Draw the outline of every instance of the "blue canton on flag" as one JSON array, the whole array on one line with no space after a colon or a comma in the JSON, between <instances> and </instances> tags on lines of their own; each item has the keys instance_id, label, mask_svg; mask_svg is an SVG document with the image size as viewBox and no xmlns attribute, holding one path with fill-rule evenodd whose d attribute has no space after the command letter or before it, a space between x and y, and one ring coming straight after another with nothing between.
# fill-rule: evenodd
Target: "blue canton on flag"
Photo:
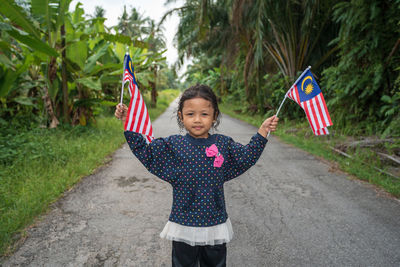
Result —
<instances>
[{"instance_id":1,"label":"blue canton on flag","mask_svg":"<svg viewBox=\"0 0 400 267\"><path fill-rule=\"evenodd\" d=\"M125 61L124 70L124 83L126 82L130 82L130 84L132 83L132 87L138 87L138 85L136 81L136 76L134 71L134 67L133 67L131 58L130 58L129 54L126 54L125 56L124 63ZM132 93L130 89L130 93L132 96Z\"/></svg>"},{"instance_id":2,"label":"blue canton on flag","mask_svg":"<svg viewBox=\"0 0 400 267\"><path fill-rule=\"evenodd\" d=\"M321 93L321 91L318 85L313 77L311 72L308 70L300 81L296 84L298 88L300 87L299 93L300 101L301 102L303 102L311 99Z\"/></svg>"}]
</instances>

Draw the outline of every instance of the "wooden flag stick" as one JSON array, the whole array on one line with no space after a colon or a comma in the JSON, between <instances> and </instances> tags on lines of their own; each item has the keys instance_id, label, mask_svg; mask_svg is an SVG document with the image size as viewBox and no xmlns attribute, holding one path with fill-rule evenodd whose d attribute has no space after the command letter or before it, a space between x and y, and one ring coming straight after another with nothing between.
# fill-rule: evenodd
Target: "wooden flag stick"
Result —
<instances>
[{"instance_id":1,"label":"wooden flag stick","mask_svg":"<svg viewBox=\"0 0 400 267\"><path fill-rule=\"evenodd\" d=\"M121 84L122 82L121 91L120 104L121 106L123 102L123 98L124 84L124 75L125 69L126 59L127 57L125 56L130 54L127 51L126 54L124 57L123 70L122 75L122 79Z\"/></svg>"}]
</instances>

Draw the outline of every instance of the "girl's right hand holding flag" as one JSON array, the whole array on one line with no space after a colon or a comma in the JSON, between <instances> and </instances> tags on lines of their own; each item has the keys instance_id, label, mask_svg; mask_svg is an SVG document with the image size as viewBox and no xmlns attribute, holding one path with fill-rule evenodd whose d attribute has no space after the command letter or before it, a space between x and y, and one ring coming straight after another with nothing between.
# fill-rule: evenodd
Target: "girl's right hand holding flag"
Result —
<instances>
[{"instance_id":1,"label":"girl's right hand holding flag","mask_svg":"<svg viewBox=\"0 0 400 267\"><path fill-rule=\"evenodd\" d=\"M116 107L115 113L115 117L120 120L124 122L125 122L127 115L128 107L124 104L118 104Z\"/></svg>"}]
</instances>

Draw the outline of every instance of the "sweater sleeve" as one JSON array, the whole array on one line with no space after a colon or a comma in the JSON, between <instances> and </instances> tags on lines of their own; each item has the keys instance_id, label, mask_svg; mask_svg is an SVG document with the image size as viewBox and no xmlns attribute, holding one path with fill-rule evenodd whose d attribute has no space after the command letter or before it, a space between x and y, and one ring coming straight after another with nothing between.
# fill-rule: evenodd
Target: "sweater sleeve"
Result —
<instances>
[{"instance_id":1,"label":"sweater sleeve","mask_svg":"<svg viewBox=\"0 0 400 267\"><path fill-rule=\"evenodd\" d=\"M246 172L249 168L255 164L261 155L263 151L268 140L257 132L251 139L247 145L243 145L239 143L234 142L233 138L229 138L228 145L227 166L225 170L225 181L228 181Z\"/></svg>"},{"instance_id":2,"label":"sweater sleeve","mask_svg":"<svg viewBox=\"0 0 400 267\"><path fill-rule=\"evenodd\" d=\"M142 135L131 131L125 131L124 134L128 144L133 153L145 167L149 172L155 175L161 179L170 183L172 183L174 176L174 166L173 153L170 147L169 142L170 137L164 138L159 138L155 139L148 145Z\"/></svg>"}]
</instances>

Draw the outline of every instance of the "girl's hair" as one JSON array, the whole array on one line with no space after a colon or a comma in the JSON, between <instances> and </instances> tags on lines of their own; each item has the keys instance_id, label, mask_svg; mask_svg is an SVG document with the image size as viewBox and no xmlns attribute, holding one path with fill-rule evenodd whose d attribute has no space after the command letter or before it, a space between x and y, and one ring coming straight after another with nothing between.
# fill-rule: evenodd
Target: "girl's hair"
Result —
<instances>
[{"instance_id":1,"label":"girl's hair","mask_svg":"<svg viewBox=\"0 0 400 267\"><path fill-rule=\"evenodd\" d=\"M213 119L216 121L212 126L215 130L220 123L220 112L218 107L217 98L213 91L212 90L209 86L200 84L196 84L196 85L190 87L184 91L179 101L177 112L177 119L178 125L180 129L183 129L184 127L183 123L179 115L183 116L182 111L184 103L187 100L195 98L202 98L211 102L212 106L214 110Z\"/></svg>"}]
</instances>

